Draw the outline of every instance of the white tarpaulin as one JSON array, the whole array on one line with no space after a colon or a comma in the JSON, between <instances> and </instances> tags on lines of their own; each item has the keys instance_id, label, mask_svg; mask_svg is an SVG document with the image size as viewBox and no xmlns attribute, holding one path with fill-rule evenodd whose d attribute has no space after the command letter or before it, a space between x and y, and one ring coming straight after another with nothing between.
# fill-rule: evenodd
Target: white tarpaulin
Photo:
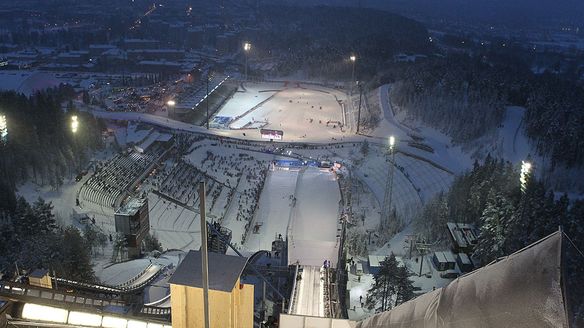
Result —
<instances>
[{"instance_id":1,"label":"white tarpaulin","mask_svg":"<svg viewBox=\"0 0 584 328\"><path fill-rule=\"evenodd\" d=\"M373 316L358 323L357 328L440 328L453 327L457 328L490 327L496 328L509 327L517 328L528 327L568 327L561 283L561 250L562 232L557 232L511 255L457 279L445 287L423 295L386 312Z\"/></svg>"}]
</instances>

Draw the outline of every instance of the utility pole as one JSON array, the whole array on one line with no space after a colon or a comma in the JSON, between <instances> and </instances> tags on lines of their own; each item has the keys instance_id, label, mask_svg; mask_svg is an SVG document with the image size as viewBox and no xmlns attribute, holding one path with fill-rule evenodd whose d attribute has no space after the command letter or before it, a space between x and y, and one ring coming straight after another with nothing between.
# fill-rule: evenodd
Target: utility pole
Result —
<instances>
[{"instance_id":1,"label":"utility pole","mask_svg":"<svg viewBox=\"0 0 584 328\"><path fill-rule=\"evenodd\" d=\"M205 182L201 181L199 184L199 191L198 189L200 204L200 217L201 239L201 255L202 269L203 291L204 313L204 318L205 328L210 328L209 303L209 292L208 269L207 233L206 210L205 202L206 200L205 187Z\"/></svg>"}]
</instances>

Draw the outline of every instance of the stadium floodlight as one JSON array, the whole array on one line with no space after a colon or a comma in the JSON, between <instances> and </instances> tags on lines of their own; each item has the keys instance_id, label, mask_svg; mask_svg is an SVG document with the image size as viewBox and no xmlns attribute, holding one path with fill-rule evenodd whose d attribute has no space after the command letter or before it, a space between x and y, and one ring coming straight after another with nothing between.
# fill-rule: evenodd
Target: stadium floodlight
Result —
<instances>
[{"instance_id":1,"label":"stadium floodlight","mask_svg":"<svg viewBox=\"0 0 584 328\"><path fill-rule=\"evenodd\" d=\"M527 187L527 184L532 167L531 163L526 161L522 161L520 175L521 192L525 192Z\"/></svg>"},{"instance_id":2,"label":"stadium floodlight","mask_svg":"<svg viewBox=\"0 0 584 328\"><path fill-rule=\"evenodd\" d=\"M353 87L355 84L355 66L357 57L354 54L349 57L349 58L352 63L352 67L351 84L351 93L353 89Z\"/></svg>"},{"instance_id":3,"label":"stadium floodlight","mask_svg":"<svg viewBox=\"0 0 584 328\"><path fill-rule=\"evenodd\" d=\"M168 106L172 106L171 107L176 105L176 102L173 100L168 100L167 103Z\"/></svg>"},{"instance_id":4,"label":"stadium floodlight","mask_svg":"<svg viewBox=\"0 0 584 328\"><path fill-rule=\"evenodd\" d=\"M388 176L385 187L384 196L384 200L382 205L381 218L381 227L389 225L390 214L392 210L392 205L393 185L395 165L395 147L396 139L394 136L390 136L389 139L390 162Z\"/></svg>"},{"instance_id":5,"label":"stadium floodlight","mask_svg":"<svg viewBox=\"0 0 584 328\"><path fill-rule=\"evenodd\" d=\"M5 142L7 141L8 131L8 126L6 116L2 114L0 114L0 142Z\"/></svg>"},{"instance_id":6,"label":"stadium floodlight","mask_svg":"<svg viewBox=\"0 0 584 328\"><path fill-rule=\"evenodd\" d=\"M247 82L248 78L248 53L250 52L251 48L251 43L249 42L245 42L243 46L244 51L245 55L245 79Z\"/></svg>"},{"instance_id":7,"label":"stadium floodlight","mask_svg":"<svg viewBox=\"0 0 584 328\"><path fill-rule=\"evenodd\" d=\"M71 118L71 129L73 133L76 133L78 129L79 125L78 117L75 115L74 114Z\"/></svg>"}]
</instances>

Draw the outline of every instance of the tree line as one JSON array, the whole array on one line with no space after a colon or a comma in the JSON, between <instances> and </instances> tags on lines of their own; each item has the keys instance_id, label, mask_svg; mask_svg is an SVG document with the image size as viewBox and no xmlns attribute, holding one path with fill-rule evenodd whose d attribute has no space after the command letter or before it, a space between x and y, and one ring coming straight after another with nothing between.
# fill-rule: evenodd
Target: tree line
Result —
<instances>
[{"instance_id":1,"label":"tree line","mask_svg":"<svg viewBox=\"0 0 584 328\"><path fill-rule=\"evenodd\" d=\"M7 124L7 137L0 145L0 210L14 211L16 207L16 196L17 184L29 181L41 186L50 186L55 189L59 188L66 178L71 178L79 172L90 158L90 152L103 146L100 134L103 126L92 115L77 111L69 100L75 95L69 86L63 86L59 89L35 94L28 98L23 95L12 92L6 92L0 93L0 114L5 116ZM78 117L79 127L76 132L72 131L71 123L73 114Z\"/></svg>"},{"instance_id":2,"label":"tree line","mask_svg":"<svg viewBox=\"0 0 584 328\"><path fill-rule=\"evenodd\" d=\"M398 112L405 111L409 116L439 129L452 137L454 142L463 143L477 139L501 124L504 117L505 107L511 105L526 107L523 125L528 136L533 142L539 154L550 159L552 165L579 166L584 162L584 115L584 89L580 81L565 75L549 73L535 74L530 70L526 59L509 56L501 56L489 53L479 53L474 55L448 54L444 56L436 56L414 63L395 63L387 65L385 71L379 78L379 83L393 83L390 93L390 98Z\"/></svg>"},{"instance_id":3,"label":"tree line","mask_svg":"<svg viewBox=\"0 0 584 328\"><path fill-rule=\"evenodd\" d=\"M261 28L250 36L253 44L253 55L255 59L279 57L277 67L273 70L279 75L293 74L300 70L306 72L309 77L350 80L352 73L352 63L348 59L353 53L357 58L355 79L362 80L367 76L373 76L395 53L403 52L428 53L432 48L428 40L428 33L424 26L413 20L387 12L369 9L315 6L308 9L295 6L268 5L261 7L257 20ZM366 28L373 25L376 28Z\"/></svg>"},{"instance_id":4,"label":"tree line","mask_svg":"<svg viewBox=\"0 0 584 328\"><path fill-rule=\"evenodd\" d=\"M49 269L51 274L55 274L60 277L78 281L92 282L96 280L92 267L90 255L93 248L100 240L104 242L104 236L100 237L98 233L82 233L76 228L71 226L64 228L57 225L54 214L52 212L53 206L40 198L31 205L24 198L19 197L14 211L10 213L5 211L0 213L0 260L0 270L10 276L19 268L18 274L22 274L24 270L31 271L37 268Z\"/></svg>"},{"instance_id":5,"label":"tree line","mask_svg":"<svg viewBox=\"0 0 584 328\"><path fill-rule=\"evenodd\" d=\"M521 186L519 169L510 163L487 156L483 164L476 162L472 170L456 178L449 191L438 195L424 207L423 211L414 221L414 227L426 240L446 245L448 241L446 222L458 222L474 224L480 232L473 256L482 266L502 256L508 255L558 230L560 226L575 244L566 241L565 261L570 303L577 320L584 320L584 258L576 249L584 250L584 230L582 226L584 215L584 200L570 201L567 195L558 195L551 190L547 190L543 183L532 176L528 176L525 184Z\"/></svg>"}]
</instances>

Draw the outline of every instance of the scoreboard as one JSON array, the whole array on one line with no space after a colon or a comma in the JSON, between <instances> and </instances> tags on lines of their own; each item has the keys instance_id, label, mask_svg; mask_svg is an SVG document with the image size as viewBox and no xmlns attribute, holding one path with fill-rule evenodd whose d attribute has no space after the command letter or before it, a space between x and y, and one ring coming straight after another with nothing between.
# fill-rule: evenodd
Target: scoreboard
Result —
<instances>
[{"instance_id":1,"label":"scoreboard","mask_svg":"<svg viewBox=\"0 0 584 328\"><path fill-rule=\"evenodd\" d=\"M262 138L264 139L277 140L282 140L284 132L280 130L264 129L260 129L260 133Z\"/></svg>"}]
</instances>

